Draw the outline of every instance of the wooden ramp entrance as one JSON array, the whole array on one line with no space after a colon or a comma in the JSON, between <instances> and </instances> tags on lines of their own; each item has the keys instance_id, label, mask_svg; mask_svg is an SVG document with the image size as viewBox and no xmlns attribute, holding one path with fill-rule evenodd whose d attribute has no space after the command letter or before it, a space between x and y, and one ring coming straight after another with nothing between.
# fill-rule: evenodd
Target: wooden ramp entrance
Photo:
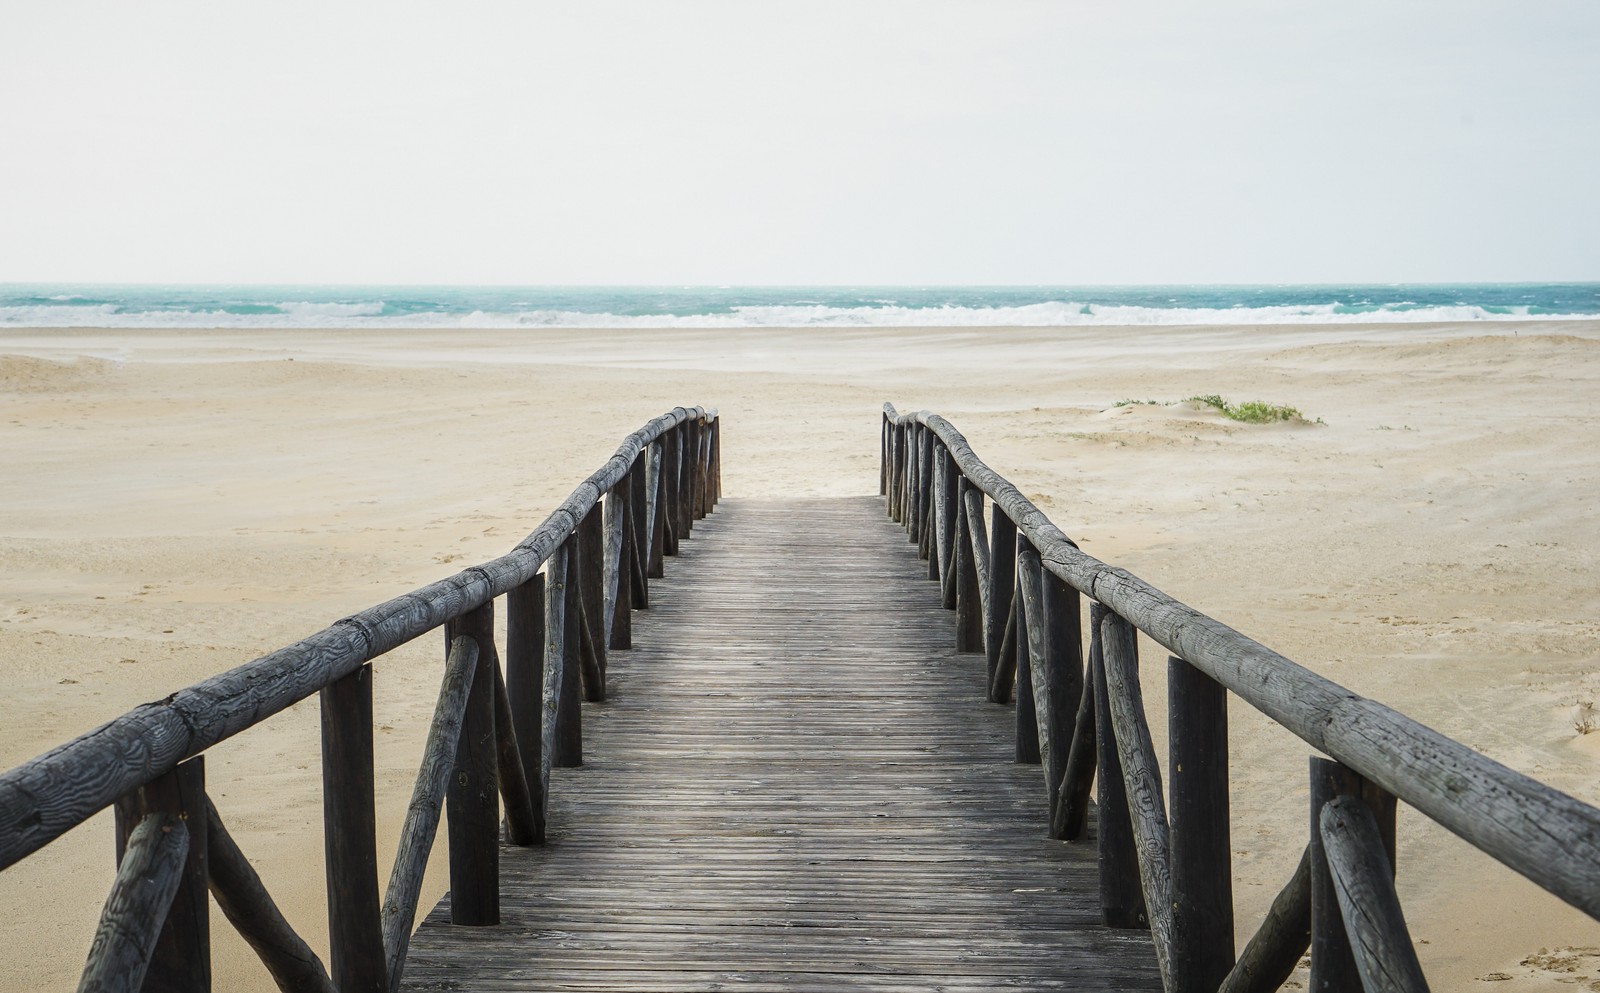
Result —
<instances>
[{"instance_id":1,"label":"wooden ramp entrance","mask_svg":"<svg viewBox=\"0 0 1600 993\"><path fill-rule=\"evenodd\" d=\"M650 609L635 615L632 650L612 655L608 701L584 706L584 768L558 770L550 792L548 845L501 849L501 925L452 927L446 898L414 935L401 986L408 990L809 991L1136 990L1161 988L1149 932L1103 927L1094 846L1048 840L1039 767L1013 764L1013 711L985 702L985 658L953 651L953 624L923 563L876 497L786 502L725 501L696 526L669 578L650 585Z\"/></svg>"}]
</instances>

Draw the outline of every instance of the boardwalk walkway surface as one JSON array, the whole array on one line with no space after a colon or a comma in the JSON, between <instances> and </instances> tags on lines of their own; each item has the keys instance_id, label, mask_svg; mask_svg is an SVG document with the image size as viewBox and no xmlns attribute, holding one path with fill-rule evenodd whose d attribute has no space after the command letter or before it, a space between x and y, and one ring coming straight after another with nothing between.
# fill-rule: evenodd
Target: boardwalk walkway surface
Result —
<instances>
[{"instance_id":1,"label":"boardwalk walkway surface","mask_svg":"<svg viewBox=\"0 0 1600 993\"><path fill-rule=\"evenodd\" d=\"M787 991L1145 990L1161 986L1148 933L1101 926L1094 847L1048 841L1039 768L1014 765L1011 711L984 701L984 659L953 652L953 621L902 531L884 518L881 499L851 499L782 502L724 501L695 530L635 621L633 649L612 655L609 701L585 707L585 767L558 771L552 785L548 846L502 849L502 925L478 929L448 925L448 898L427 918L413 942L401 987L408 990Z\"/></svg>"}]
</instances>

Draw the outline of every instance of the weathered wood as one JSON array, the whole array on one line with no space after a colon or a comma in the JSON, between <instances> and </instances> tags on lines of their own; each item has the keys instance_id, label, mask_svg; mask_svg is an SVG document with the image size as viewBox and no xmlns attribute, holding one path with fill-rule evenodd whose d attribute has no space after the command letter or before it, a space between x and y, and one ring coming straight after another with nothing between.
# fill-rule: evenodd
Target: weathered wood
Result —
<instances>
[{"instance_id":1,"label":"weathered wood","mask_svg":"<svg viewBox=\"0 0 1600 993\"><path fill-rule=\"evenodd\" d=\"M1365 804L1375 817L1375 828L1386 852L1391 875L1395 860L1395 802L1391 795L1343 764L1313 756L1309 761L1311 806L1309 855L1310 863L1310 882L1311 974L1313 987L1330 991L1361 990L1362 981L1350 935L1347 931L1323 843L1321 810L1326 804L1339 797L1352 797Z\"/></svg>"},{"instance_id":2,"label":"weathered wood","mask_svg":"<svg viewBox=\"0 0 1600 993\"><path fill-rule=\"evenodd\" d=\"M206 827L208 837L209 891L231 924L256 952L278 988L285 993L338 993L319 957L289 924L251 865L227 830L212 802L207 797Z\"/></svg>"},{"instance_id":3,"label":"weathered wood","mask_svg":"<svg viewBox=\"0 0 1600 993\"><path fill-rule=\"evenodd\" d=\"M917 543L921 509L920 477L921 439L923 432L918 425L908 425L907 439L906 492L906 507L903 523L909 541L913 544Z\"/></svg>"},{"instance_id":4,"label":"weathered wood","mask_svg":"<svg viewBox=\"0 0 1600 993\"><path fill-rule=\"evenodd\" d=\"M1021 764L1040 765L1042 759L1036 708L1035 681L1033 668L1034 660L1027 647L1031 636L1029 621L1020 591L1016 591L1012 598L1012 616L1008 628L1014 631L1014 644L1009 660L1016 670L1015 729L1014 761ZM1014 585L1020 585L1022 578L1019 570L1014 579ZM1028 549L1026 538L1020 538L1022 548Z\"/></svg>"},{"instance_id":5,"label":"weathered wood","mask_svg":"<svg viewBox=\"0 0 1600 993\"><path fill-rule=\"evenodd\" d=\"M632 561L634 554L631 537L629 501L630 497L627 483L620 483L606 495L604 514L604 553L607 570L605 582L605 630L609 648L629 649L632 643Z\"/></svg>"},{"instance_id":6,"label":"weathered wood","mask_svg":"<svg viewBox=\"0 0 1600 993\"><path fill-rule=\"evenodd\" d=\"M919 557L932 560L933 528L932 523L934 515L933 472L935 439L931 430L922 433L922 445L918 461L919 480L918 543Z\"/></svg>"},{"instance_id":7,"label":"weathered wood","mask_svg":"<svg viewBox=\"0 0 1600 993\"><path fill-rule=\"evenodd\" d=\"M693 490L697 470L698 434L698 421L692 418L685 421L678 426L680 459L678 482L679 490L676 496L676 507L678 514L677 528L680 542L691 538L695 520Z\"/></svg>"},{"instance_id":8,"label":"weathered wood","mask_svg":"<svg viewBox=\"0 0 1600 993\"><path fill-rule=\"evenodd\" d=\"M1018 578L1017 561L1019 543L1015 527L999 506L994 505L991 512L989 573L988 582L989 596L985 599L984 635L990 686L994 686L997 672L1001 666L1005 628L1012 622ZM1025 650L1026 642L1018 639L1012 650Z\"/></svg>"},{"instance_id":9,"label":"weathered wood","mask_svg":"<svg viewBox=\"0 0 1600 993\"><path fill-rule=\"evenodd\" d=\"M941 542L945 552L941 567L941 590L943 607L948 610L955 610L957 606L957 566L959 535L958 520L964 512L959 497L960 481L955 461L941 444L943 455L939 468L941 476L940 491L940 512Z\"/></svg>"},{"instance_id":10,"label":"weathered wood","mask_svg":"<svg viewBox=\"0 0 1600 993\"><path fill-rule=\"evenodd\" d=\"M1146 718L1139 677L1136 631L1126 620L1109 611L1101 620L1102 649L1110 716L1123 776L1145 905L1166 990L1176 989L1178 981L1171 962L1172 918L1169 829L1157 759Z\"/></svg>"},{"instance_id":11,"label":"weathered wood","mask_svg":"<svg viewBox=\"0 0 1600 993\"><path fill-rule=\"evenodd\" d=\"M945 443L963 475L1003 507L1039 550L1045 567L1080 591L1108 605L1165 648L1190 662L1285 728L1389 791L1485 852L1585 912L1600 919L1600 810L1514 771L1382 705L1340 687L1132 576L1084 554L1014 487L977 458L964 437L944 419L932 414L898 415L886 408L895 424L915 420L932 428Z\"/></svg>"},{"instance_id":12,"label":"weathered wood","mask_svg":"<svg viewBox=\"0 0 1600 993\"><path fill-rule=\"evenodd\" d=\"M982 628L982 609L979 597L979 574L974 556L972 535L969 518L964 509L958 509L955 536L956 553L954 562L956 603L956 646L958 652L984 652ZM962 479L957 485L964 491L967 485ZM964 508L964 501L958 501L957 508Z\"/></svg>"},{"instance_id":13,"label":"weathered wood","mask_svg":"<svg viewBox=\"0 0 1600 993\"><path fill-rule=\"evenodd\" d=\"M1074 731L1077 706L1082 697L1083 681L1078 596L1058 580L1043 574L1037 554L1025 539L1020 539L1017 579L1026 618L1027 652L1030 659L1037 745L1044 776L1047 821L1052 818Z\"/></svg>"},{"instance_id":14,"label":"weathered wood","mask_svg":"<svg viewBox=\"0 0 1600 993\"><path fill-rule=\"evenodd\" d=\"M1130 815L1123 771L1111 718L1107 692L1103 619L1110 613L1096 601L1090 607L1097 758L1098 822L1097 846L1101 905L1105 923L1112 928L1137 929L1148 928L1149 924Z\"/></svg>"},{"instance_id":15,"label":"weathered wood","mask_svg":"<svg viewBox=\"0 0 1600 993\"><path fill-rule=\"evenodd\" d=\"M689 417L706 415L705 410L679 408L653 419L625 439L615 455L580 485L554 512L508 554L339 621L308 638L139 708L0 775L0 870L16 862L127 793L172 769L176 764L306 698L369 661L530 579L601 493L619 480L640 450Z\"/></svg>"},{"instance_id":16,"label":"weathered wood","mask_svg":"<svg viewBox=\"0 0 1600 993\"><path fill-rule=\"evenodd\" d=\"M495 680L494 687L497 783L500 795L505 804L505 835L508 843L519 846L529 846L541 842L542 818L535 813L533 794L529 787L529 776L522 759L522 750L510 706L506 685L497 660L491 660L490 668Z\"/></svg>"},{"instance_id":17,"label":"weathered wood","mask_svg":"<svg viewBox=\"0 0 1600 993\"><path fill-rule=\"evenodd\" d=\"M944 502L943 493L945 476L944 469L945 456L942 444L933 435L929 482L928 561L927 579L942 582L946 571L945 564L949 561L944 524Z\"/></svg>"},{"instance_id":18,"label":"weathered wood","mask_svg":"<svg viewBox=\"0 0 1600 993\"><path fill-rule=\"evenodd\" d=\"M210 927L208 886L209 870L209 846L206 832L201 829L205 815L205 761L202 755L189 760L116 802L115 814L117 858L120 866L131 833L140 821L153 814L171 814L189 826L187 851L178 888L171 900L157 943L147 962L144 988L179 993L204 993L211 989Z\"/></svg>"},{"instance_id":19,"label":"weathered wood","mask_svg":"<svg viewBox=\"0 0 1600 993\"><path fill-rule=\"evenodd\" d=\"M545 577L540 575L507 593L506 600L505 700L510 712L510 725L514 731L533 819L531 843L543 844L545 837L548 780L545 771L548 761L544 745L544 653L547 640L545 630Z\"/></svg>"},{"instance_id":20,"label":"weathered wood","mask_svg":"<svg viewBox=\"0 0 1600 993\"><path fill-rule=\"evenodd\" d=\"M1091 674L1098 663L1093 655L1101 650L1096 638L1084 676L1069 753L1057 794L1057 803L1052 820L1052 837L1062 840L1077 841L1084 838L1097 757L1096 738L1095 682Z\"/></svg>"},{"instance_id":21,"label":"weathered wood","mask_svg":"<svg viewBox=\"0 0 1600 993\"><path fill-rule=\"evenodd\" d=\"M678 552L678 541L682 536L678 505L681 487L679 478L682 466L681 435L678 430L668 430L661 435L660 489L659 502L663 519L663 547L665 556L675 556Z\"/></svg>"},{"instance_id":22,"label":"weathered wood","mask_svg":"<svg viewBox=\"0 0 1600 993\"><path fill-rule=\"evenodd\" d=\"M666 534L666 523L663 463L663 443L657 440L648 450L646 489L648 496L646 504L646 516L649 532L647 577L652 579L663 577Z\"/></svg>"},{"instance_id":23,"label":"weathered wood","mask_svg":"<svg viewBox=\"0 0 1600 993\"><path fill-rule=\"evenodd\" d=\"M582 674L586 701L597 702L605 700L607 681L607 633L605 617L605 560L603 506L597 503L583 519L577 530L577 577L574 583L579 591L584 629Z\"/></svg>"},{"instance_id":24,"label":"weathered wood","mask_svg":"<svg viewBox=\"0 0 1600 993\"><path fill-rule=\"evenodd\" d=\"M498 875L500 820L495 724L496 654L494 648L494 625L491 601L446 625L447 646L458 637L471 637L478 645L477 663L468 693L456 751L455 763L447 791L447 819L453 924L472 926L494 925L500 922Z\"/></svg>"},{"instance_id":25,"label":"weathered wood","mask_svg":"<svg viewBox=\"0 0 1600 993\"><path fill-rule=\"evenodd\" d=\"M143 817L128 838L125 854L103 909L78 988L79 993L135 993L142 989L162 926L183 877L190 836L184 821L174 813L153 813Z\"/></svg>"},{"instance_id":26,"label":"weathered wood","mask_svg":"<svg viewBox=\"0 0 1600 993\"><path fill-rule=\"evenodd\" d=\"M1364 990L1369 993L1424 993L1428 990L1393 883L1393 871L1380 830L1370 808L1359 798L1341 795L1323 806L1320 817L1320 834L1342 916Z\"/></svg>"},{"instance_id":27,"label":"weathered wood","mask_svg":"<svg viewBox=\"0 0 1600 993\"><path fill-rule=\"evenodd\" d=\"M448 779L455 764L468 695L475 681L479 655L478 641L469 637L457 637L450 643L442 682L386 892L382 912L387 969L392 989L397 989L403 972L423 878L445 800Z\"/></svg>"},{"instance_id":28,"label":"weathered wood","mask_svg":"<svg viewBox=\"0 0 1600 993\"><path fill-rule=\"evenodd\" d=\"M1275 993L1292 974L1309 945L1311 936L1310 847L1303 852L1293 877L1274 900L1261 925L1239 956L1238 961L1218 988L1218 993Z\"/></svg>"},{"instance_id":29,"label":"weathered wood","mask_svg":"<svg viewBox=\"0 0 1600 993\"><path fill-rule=\"evenodd\" d=\"M977 487L969 485L963 488L962 499L969 536L970 546L977 578L980 611L987 615L987 606L993 596L993 578L991 549L983 512L983 494Z\"/></svg>"},{"instance_id":30,"label":"weathered wood","mask_svg":"<svg viewBox=\"0 0 1600 993\"><path fill-rule=\"evenodd\" d=\"M1173 972L1185 992L1212 993L1235 965L1235 945L1228 790L1228 731L1226 691L1216 682L1179 658L1168 658L1168 705Z\"/></svg>"},{"instance_id":31,"label":"weathered wood","mask_svg":"<svg viewBox=\"0 0 1600 993\"><path fill-rule=\"evenodd\" d=\"M1320 829L1322 807L1337 796L1360 796L1363 781L1356 772L1336 762L1312 756L1310 760L1310 870L1311 976L1312 988L1330 993L1361 993L1360 977L1343 923L1327 862Z\"/></svg>"},{"instance_id":32,"label":"weathered wood","mask_svg":"<svg viewBox=\"0 0 1600 993\"><path fill-rule=\"evenodd\" d=\"M1007 704L1012 702L1012 690L1017 681L1018 665L1021 654L1018 646L1027 639L1024 631L1019 639L1019 624L1024 624L1018 600L1013 590L1013 610L1007 618L1005 628L1001 638L999 656L999 664L990 677L987 699L994 703Z\"/></svg>"},{"instance_id":33,"label":"weathered wood","mask_svg":"<svg viewBox=\"0 0 1600 993\"><path fill-rule=\"evenodd\" d=\"M341 993L387 993L388 987L377 875L373 741L372 668L368 664L321 690L324 832L331 977Z\"/></svg>"},{"instance_id":34,"label":"weathered wood","mask_svg":"<svg viewBox=\"0 0 1600 993\"><path fill-rule=\"evenodd\" d=\"M986 666L977 656L957 656L921 563L872 498L778 502L726 501L683 547L681 569L652 589L652 610L637 617L636 647L628 658L626 693L617 687L587 744L592 763L581 772L559 773L552 799L552 846L503 852L505 927L467 932L450 926L445 905L418 932L406 988L562 989L616 992L727 989L835 991L1153 990L1160 984L1147 935L1099 927L1093 850L1052 843L1038 830L1037 773L1002 762L1012 731L1009 713L972 699Z\"/></svg>"},{"instance_id":35,"label":"weathered wood","mask_svg":"<svg viewBox=\"0 0 1600 993\"><path fill-rule=\"evenodd\" d=\"M880 429L880 465L879 496L887 496L888 492L889 462L889 444L890 422L886 413L881 420Z\"/></svg>"},{"instance_id":36,"label":"weathered wood","mask_svg":"<svg viewBox=\"0 0 1600 993\"><path fill-rule=\"evenodd\" d=\"M688 423L688 429L692 438L692 449L694 456L690 490L691 519L703 518L705 513L706 499L706 488L709 453L708 433L703 419L696 419Z\"/></svg>"},{"instance_id":37,"label":"weathered wood","mask_svg":"<svg viewBox=\"0 0 1600 993\"><path fill-rule=\"evenodd\" d=\"M579 617L581 603L573 583L571 543L559 547L547 566L546 581L546 637L545 664L547 680L555 673L559 692L545 695L546 710L554 706L554 719L545 725L552 765L556 767L581 766L583 762L580 669L583 626Z\"/></svg>"},{"instance_id":38,"label":"weathered wood","mask_svg":"<svg viewBox=\"0 0 1600 993\"><path fill-rule=\"evenodd\" d=\"M629 537L632 603L633 608L640 610L648 609L649 562L652 549L651 524L648 479L648 455L642 454L634 459L629 474Z\"/></svg>"}]
</instances>

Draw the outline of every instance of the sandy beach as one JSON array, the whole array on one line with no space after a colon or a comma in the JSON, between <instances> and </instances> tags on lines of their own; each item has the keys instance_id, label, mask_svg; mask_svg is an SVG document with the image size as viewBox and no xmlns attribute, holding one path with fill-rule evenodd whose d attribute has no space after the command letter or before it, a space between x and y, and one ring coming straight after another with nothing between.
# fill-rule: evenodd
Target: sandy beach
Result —
<instances>
[{"instance_id":1,"label":"sandy beach","mask_svg":"<svg viewBox=\"0 0 1600 993\"><path fill-rule=\"evenodd\" d=\"M876 493L880 404L939 411L1088 552L1122 567L1295 660L1587 802L1600 804L1600 733L1580 734L1573 710L1600 695L1600 321L1207 328L268 331L0 330L0 647L10 691L0 696L0 767L8 768L135 706L305 636L340 617L510 549L645 419L681 403L721 410L726 499ZM1402 806L1398 885L1424 967L1436 989L1600 990L1600 926ZM318 713L313 699L206 753L208 784L222 815L297 929L325 951ZM76 981L113 871L110 817L104 813L0 876L0 991L64 988ZM1305 745L1236 700L1230 712L1236 895L1241 945L1293 868L1306 839ZM376 663L379 852L393 853L439 677L440 644L423 638ZM252 953L214 916L217 989L271 990ZM1307 423L1249 426L1180 400L1198 393L1296 406ZM1163 748L1164 655L1146 651L1146 698ZM423 897L430 907L446 885L438 858Z\"/></svg>"}]
</instances>

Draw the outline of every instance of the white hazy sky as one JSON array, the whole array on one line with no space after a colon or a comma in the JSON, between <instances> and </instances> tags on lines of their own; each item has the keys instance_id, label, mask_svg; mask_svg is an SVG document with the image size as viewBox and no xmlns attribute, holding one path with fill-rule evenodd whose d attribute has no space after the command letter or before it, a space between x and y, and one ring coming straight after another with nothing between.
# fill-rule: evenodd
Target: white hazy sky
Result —
<instances>
[{"instance_id":1,"label":"white hazy sky","mask_svg":"<svg viewBox=\"0 0 1600 993\"><path fill-rule=\"evenodd\" d=\"M0 281L611 283L1060 283L1600 280L1600 4L1590 0L1212 0L1208 2L828 2L657 0L650 2L104 2L7 0L0 8Z\"/></svg>"}]
</instances>

